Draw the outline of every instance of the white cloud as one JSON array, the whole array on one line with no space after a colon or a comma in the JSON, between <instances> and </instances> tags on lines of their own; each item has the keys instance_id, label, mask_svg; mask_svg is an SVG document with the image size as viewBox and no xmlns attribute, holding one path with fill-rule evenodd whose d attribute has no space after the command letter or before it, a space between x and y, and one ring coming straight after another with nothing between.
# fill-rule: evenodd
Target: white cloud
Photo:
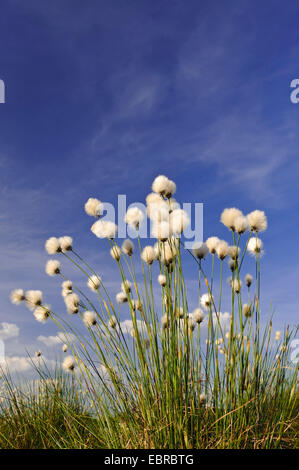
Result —
<instances>
[{"instance_id":1,"label":"white cloud","mask_svg":"<svg viewBox=\"0 0 299 470\"><path fill-rule=\"evenodd\" d=\"M1 326L0 331L0 340L6 340L10 338L17 337L19 336L19 327L15 324L5 322L1 322L3 323L0 323Z\"/></svg>"},{"instance_id":2,"label":"white cloud","mask_svg":"<svg viewBox=\"0 0 299 470\"><path fill-rule=\"evenodd\" d=\"M34 357L31 358L22 356L13 356L9 357L5 357L4 363L1 363L1 369L5 372L9 371L10 373L27 372L31 370L34 370L34 366L38 367L41 362L40 358ZM48 359L44 356L42 359L42 364L46 364L47 367L55 367L56 361Z\"/></svg>"},{"instance_id":3,"label":"white cloud","mask_svg":"<svg viewBox=\"0 0 299 470\"><path fill-rule=\"evenodd\" d=\"M61 332L59 332L55 335L45 336L42 335L38 336L37 340L43 343L47 346L52 346L63 343L68 342L72 342L75 340L75 336L71 334L67 335Z\"/></svg>"},{"instance_id":4,"label":"white cloud","mask_svg":"<svg viewBox=\"0 0 299 470\"><path fill-rule=\"evenodd\" d=\"M121 322L120 323L120 327L123 333L126 334L130 334L133 327L133 323L132 320L125 320ZM144 332L146 331L146 326L145 322L137 319L136 321L138 330Z\"/></svg>"}]
</instances>

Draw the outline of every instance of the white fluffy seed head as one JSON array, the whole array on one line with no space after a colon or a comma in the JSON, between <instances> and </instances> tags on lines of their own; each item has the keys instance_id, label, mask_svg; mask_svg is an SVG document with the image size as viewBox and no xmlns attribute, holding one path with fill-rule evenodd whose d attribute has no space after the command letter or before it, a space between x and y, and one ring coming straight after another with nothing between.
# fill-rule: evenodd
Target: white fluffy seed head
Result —
<instances>
[{"instance_id":1,"label":"white fluffy seed head","mask_svg":"<svg viewBox=\"0 0 299 470\"><path fill-rule=\"evenodd\" d=\"M46 242L45 244L45 248L48 254L52 255L57 253L61 252L61 248L60 243L58 238L54 237L50 237Z\"/></svg>"},{"instance_id":2,"label":"white fluffy seed head","mask_svg":"<svg viewBox=\"0 0 299 470\"><path fill-rule=\"evenodd\" d=\"M121 289L123 293L127 295L127 294L131 292L131 282L128 280L124 280L121 284Z\"/></svg>"},{"instance_id":3,"label":"white fluffy seed head","mask_svg":"<svg viewBox=\"0 0 299 470\"><path fill-rule=\"evenodd\" d=\"M177 319L183 319L184 317L184 311L183 307L179 306L181 307L176 307L175 311L175 315Z\"/></svg>"},{"instance_id":4,"label":"white fluffy seed head","mask_svg":"<svg viewBox=\"0 0 299 470\"><path fill-rule=\"evenodd\" d=\"M275 340L278 341L281 339L281 331L277 330L275 333Z\"/></svg>"},{"instance_id":5,"label":"white fluffy seed head","mask_svg":"<svg viewBox=\"0 0 299 470\"><path fill-rule=\"evenodd\" d=\"M59 238L60 248L61 246L61 251L64 253L72 250L72 245L73 241L71 237L69 236L64 236Z\"/></svg>"},{"instance_id":6,"label":"white fluffy seed head","mask_svg":"<svg viewBox=\"0 0 299 470\"><path fill-rule=\"evenodd\" d=\"M149 193L146 198L146 205L149 206L153 204L160 204L163 200L159 194L152 192L153 193Z\"/></svg>"},{"instance_id":7,"label":"white fluffy seed head","mask_svg":"<svg viewBox=\"0 0 299 470\"><path fill-rule=\"evenodd\" d=\"M49 310L49 306L40 306L36 307L33 313L34 316L36 320L42 323L45 323L48 318L49 318L50 314Z\"/></svg>"},{"instance_id":8,"label":"white fluffy seed head","mask_svg":"<svg viewBox=\"0 0 299 470\"><path fill-rule=\"evenodd\" d=\"M232 286L233 290L237 293L240 293L242 285L242 281L237 279L234 279L232 282Z\"/></svg>"},{"instance_id":9,"label":"white fluffy seed head","mask_svg":"<svg viewBox=\"0 0 299 470\"><path fill-rule=\"evenodd\" d=\"M229 252L229 247L227 242L222 240L217 244L216 251L217 255L220 260L224 260L228 254Z\"/></svg>"},{"instance_id":10,"label":"white fluffy seed head","mask_svg":"<svg viewBox=\"0 0 299 470\"><path fill-rule=\"evenodd\" d=\"M169 222L169 209L168 205L165 200L164 202L162 199L159 203L153 203L147 206L147 214L150 219L155 223L159 223L163 221Z\"/></svg>"},{"instance_id":11,"label":"white fluffy seed head","mask_svg":"<svg viewBox=\"0 0 299 470\"><path fill-rule=\"evenodd\" d=\"M161 274L158 277L158 281L161 286L164 287L166 286L167 280L165 275Z\"/></svg>"},{"instance_id":12,"label":"white fluffy seed head","mask_svg":"<svg viewBox=\"0 0 299 470\"><path fill-rule=\"evenodd\" d=\"M211 305L212 301L211 296L209 293L206 293L201 296L200 302L202 306L206 309L209 309Z\"/></svg>"},{"instance_id":13,"label":"white fluffy seed head","mask_svg":"<svg viewBox=\"0 0 299 470\"><path fill-rule=\"evenodd\" d=\"M68 280L64 281L62 283L62 288L63 290L67 290L72 291L72 281Z\"/></svg>"},{"instance_id":14,"label":"white fluffy seed head","mask_svg":"<svg viewBox=\"0 0 299 470\"><path fill-rule=\"evenodd\" d=\"M101 283L101 279L100 277L96 275L91 275L87 282L87 285L91 290L96 291L100 287Z\"/></svg>"},{"instance_id":15,"label":"white fluffy seed head","mask_svg":"<svg viewBox=\"0 0 299 470\"><path fill-rule=\"evenodd\" d=\"M170 225L172 233L179 235L181 235L186 228L187 228L190 223L190 220L188 215L184 210L180 209L175 209L170 215Z\"/></svg>"},{"instance_id":16,"label":"white fluffy seed head","mask_svg":"<svg viewBox=\"0 0 299 470\"><path fill-rule=\"evenodd\" d=\"M112 329L116 329L117 325L117 321L115 317L112 317L110 318L108 323L110 328Z\"/></svg>"},{"instance_id":17,"label":"white fluffy seed head","mask_svg":"<svg viewBox=\"0 0 299 470\"><path fill-rule=\"evenodd\" d=\"M238 265L238 261L234 259L230 258L228 261L228 265L230 269L232 272L236 270Z\"/></svg>"},{"instance_id":18,"label":"white fluffy seed head","mask_svg":"<svg viewBox=\"0 0 299 470\"><path fill-rule=\"evenodd\" d=\"M249 225L248 220L246 216L243 215L241 216L236 217L234 224L235 228L235 231L240 235L247 231L249 229Z\"/></svg>"},{"instance_id":19,"label":"white fluffy seed head","mask_svg":"<svg viewBox=\"0 0 299 470\"><path fill-rule=\"evenodd\" d=\"M16 305L20 304L21 302L25 300L25 297L23 289L16 289L11 292L10 297L11 302Z\"/></svg>"},{"instance_id":20,"label":"white fluffy seed head","mask_svg":"<svg viewBox=\"0 0 299 470\"><path fill-rule=\"evenodd\" d=\"M126 239L123 243L122 245L122 249L123 253L127 255L128 256L132 256L134 249L134 245L132 241L130 239Z\"/></svg>"},{"instance_id":21,"label":"white fluffy seed head","mask_svg":"<svg viewBox=\"0 0 299 470\"><path fill-rule=\"evenodd\" d=\"M99 238L115 239L117 232L117 225L114 223L110 221L105 221L99 220L93 224L91 228L91 231Z\"/></svg>"},{"instance_id":22,"label":"white fluffy seed head","mask_svg":"<svg viewBox=\"0 0 299 470\"><path fill-rule=\"evenodd\" d=\"M45 270L46 272L49 276L54 276L60 273L60 262L57 260L50 260L48 261L47 261Z\"/></svg>"},{"instance_id":23,"label":"white fluffy seed head","mask_svg":"<svg viewBox=\"0 0 299 470\"><path fill-rule=\"evenodd\" d=\"M42 303L42 292L39 290L30 290L25 293L26 304L30 310L34 310L35 307L41 305Z\"/></svg>"},{"instance_id":24,"label":"white fluffy seed head","mask_svg":"<svg viewBox=\"0 0 299 470\"><path fill-rule=\"evenodd\" d=\"M203 259L209 253L209 249L206 243L202 242L197 242L193 244L193 248L192 248L194 256L199 259Z\"/></svg>"},{"instance_id":25,"label":"white fluffy seed head","mask_svg":"<svg viewBox=\"0 0 299 470\"><path fill-rule=\"evenodd\" d=\"M96 325L97 321L97 318L95 312L91 311L85 311L83 315L83 321L86 327L90 327Z\"/></svg>"},{"instance_id":26,"label":"white fluffy seed head","mask_svg":"<svg viewBox=\"0 0 299 470\"><path fill-rule=\"evenodd\" d=\"M198 324L202 323L202 322L204 319L204 312L199 308L198 308L194 310L192 315L195 322Z\"/></svg>"},{"instance_id":27,"label":"white fluffy seed head","mask_svg":"<svg viewBox=\"0 0 299 470\"><path fill-rule=\"evenodd\" d=\"M246 317L250 317L251 315L251 305L246 303L247 304L243 304L242 311L243 311L243 315Z\"/></svg>"},{"instance_id":28,"label":"white fluffy seed head","mask_svg":"<svg viewBox=\"0 0 299 470\"><path fill-rule=\"evenodd\" d=\"M259 210L255 210L248 214L247 217L249 224L250 230L251 230L257 233L257 232L261 232L266 230L267 228L267 218L264 212Z\"/></svg>"},{"instance_id":29,"label":"white fluffy seed head","mask_svg":"<svg viewBox=\"0 0 299 470\"><path fill-rule=\"evenodd\" d=\"M240 250L241 249L237 246L233 245L228 247L228 253L232 260L237 260L239 256Z\"/></svg>"},{"instance_id":30,"label":"white fluffy seed head","mask_svg":"<svg viewBox=\"0 0 299 470\"><path fill-rule=\"evenodd\" d=\"M247 287L250 287L252 283L253 279L253 278L251 274L246 274L245 279L245 280Z\"/></svg>"},{"instance_id":31,"label":"white fluffy seed head","mask_svg":"<svg viewBox=\"0 0 299 470\"><path fill-rule=\"evenodd\" d=\"M128 209L125 216L125 222L136 229L139 227L144 218L144 215L142 211L136 206L135 206Z\"/></svg>"},{"instance_id":32,"label":"white fluffy seed head","mask_svg":"<svg viewBox=\"0 0 299 470\"><path fill-rule=\"evenodd\" d=\"M124 303L128 301L127 295L123 292L120 292L116 294L116 300L119 305Z\"/></svg>"},{"instance_id":33,"label":"white fluffy seed head","mask_svg":"<svg viewBox=\"0 0 299 470\"><path fill-rule=\"evenodd\" d=\"M98 217L102 214L103 210L103 205L100 200L99 200L95 198L89 198L85 204L84 209L85 207L85 211L89 216Z\"/></svg>"},{"instance_id":34,"label":"white fluffy seed head","mask_svg":"<svg viewBox=\"0 0 299 470\"><path fill-rule=\"evenodd\" d=\"M230 230L235 231L235 222L238 217L243 216L242 212L239 209L235 208L228 208L223 210L222 214L220 219L223 224L230 229Z\"/></svg>"},{"instance_id":35,"label":"white fluffy seed head","mask_svg":"<svg viewBox=\"0 0 299 470\"><path fill-rule=\"evenodd\" d=\"M156 257L155 251L153 247L151 246L146 246L143 250L141 256L142 259L146 264L151 265L155 259Z\"/></svg>"},{"instance_id":36,"label":"white fluffy seed head","mask_svg":"<svg viewBox=\"0 0 299 470\"><path fill-rule=\"evenodd\" d=\"M63 344L62 349L62 350L64 353L67 352L68 348L69 347L65 344Z\"/></svg>"},{"instance_id":37,"label":"white fluffy seed head","mask_svg":"<svg viewBox=\"0 0 299 470\"><path fill-rule=\"evenodd\" d=\"M141 312L142 310L142 304L140 300L138 299L134 300L131 301L131 302L133 310L135 311L137 310Z\"/></svg>"},{"instance_id":38,"label":"white fluffy seed head","mask_svg":"<svg viewBox=\"0 0 299 470\"><path fill-rule=\"evenodd\" d=\"M169 198L174 194L176 190L176 186L174 182L163 175L158 175L153 182L152 186L152 190L156 193L159 194L164 197Z\"/></svg>"},{"instance_id":39,"label":"white fluffy seed head","mask_svg":"<svg viewBox=\"0 0 299 470\"><path fill-rule=\"evenodd\" d=\"M166 314L164 315L163 315L161 319L162 327L163 329L167 329L169 325L168 315Z\"/></svg>"},{"instance_id":40,"label":"white fluffy seed head","mask_svg":"<svg viewBox=\"0 0 299 470\"><path fill-rule=\"evenodd\" d=\"M114 246L110 249L110 253L112 257L115 261L119 261L121 256L121 249L117 246L116 245Z\"/></svg>"},{"instance_id":41,"label":"white fluffy seed head","mask_svg":"<svg viewBox=\"0 0 299 470\"><path fill-rule=\"evenodd\" d=\"M162 223L154 223L153 227L152 228L152 236L156 238L161 241L165 241L172 235L171 228L169 223L165 221L160 222Z\"/></svg>"},{"instance_id":42,"label":"white fluffy seed head","mask_svg":"<svg viewBox=\"0 0 299 470\"><path fill-rule=\"evenodd\" d=\"M249 240L247 247L248 251L251 255L255 256L258 254L262 253L263 245L263 243L261 239L254 237Z\"/></svg>"},{"instance_id":43,"label":"white fluffy seed head","mask_svg":"<svg viewBox=\"0 0 299 470\"><path fill-rule=\"evenodd\" d=\"M72 293L67 296L66 296L64 300L69 314L74 314L78 313L79 309L79 304L80 300L78 295L76 293Z\"/></svg>"},{"instance_id":44,"label":"white fluffy seed head","mask_svg":"<svg viewBox=\"0 0 299 470\"><path fill-rule=\"evenodd\" d=\"M200 397L200 403L203 404L206 402L206 395L203 393L201 393L199 399Z\"/></svg>"},{"instance_id":45,"label":"white fluffy seed head","mask_svg":"<svg viewBox=\"0 0 299 470\"><path fill-rule=\"evenodd\" d=\"M38 350L35 352L35 356L37 357L41 357L42 354L40 350Z\"/></svg>"},{"instance_id":46,"label":"white fluffy seed head","mask_svg":"<svg viewBox=\"0 0 299 470\"><path fill-rule=\"evenodd\" d=\"M173 243L169 243L167 240L162 246L160 252L160 258L161 262L167 266L174 260L177 255L177 248Z\"/></svg>"},{"instance_id":47,"label":"white fluffy seed head","mask_svg":"<svg viewBox=\"0 0 299 470\"><path fill-rule=\"evenodd\" d=\"M220 241L218 237L214 236L213 237L209 237L205 242L211 254L215 254L217 246Z\"/></svg>"},{"instance_id":48,"label":"white fluffy seed head","mask_svg":"<svg viewBox=\"0 0 299 470\"><path fill-rule=\"evenodd\" d=\"M63 369L68 372L73 372L75 368L75 362L73 357L71 356L67 356L64 360L62 364Z\"/></svg>"}]
</instances>

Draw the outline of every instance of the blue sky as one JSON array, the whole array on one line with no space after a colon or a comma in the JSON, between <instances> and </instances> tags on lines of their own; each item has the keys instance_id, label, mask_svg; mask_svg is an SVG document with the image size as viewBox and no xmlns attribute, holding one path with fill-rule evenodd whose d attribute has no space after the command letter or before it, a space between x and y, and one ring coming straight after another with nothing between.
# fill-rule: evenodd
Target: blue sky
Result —
<instances>
[{"instance_id":1,"label":"blue sky","mask_svg":"<svg viewBox=\"0 0 299 470\"><path fill-rule=\"evenodd\" d=\"M299 77L298 7L295 2L267 1L173 1L32 0L2 0L0 20L0 77L6 84L6 103L0 106L0 321L18 325L20 331L4 338L8 356L23 357L26 346L32 352L37 348L39 335L56 334L55 326L35 324L27 310L9 305L9 291L15 287L41 288L53 306L60 285L44 274L44 242L50 235L72 235L79 252L91 259L112 289L116 289L113 265L107 254L107 246L89 232L91 221L83 211L84 202L91 196L115 203L119 194L126 194L128 202L143 201L155 176L163 172L176 181L178 201L198 201L204 203L204 236L217 235L228 239L228 234L218 221L223 207L237 206L246 213L257 208L267 212L270 229L264 234L263 283L265 305L273 304L277 310L276 323L278 327L298 321L298 178L299 174L298 143L299 106L290 102L290 81ZM192 281L194 273L188 263L186 276ZM64 308L61 300L57 308Z\"/></svg>"}]
</instances>

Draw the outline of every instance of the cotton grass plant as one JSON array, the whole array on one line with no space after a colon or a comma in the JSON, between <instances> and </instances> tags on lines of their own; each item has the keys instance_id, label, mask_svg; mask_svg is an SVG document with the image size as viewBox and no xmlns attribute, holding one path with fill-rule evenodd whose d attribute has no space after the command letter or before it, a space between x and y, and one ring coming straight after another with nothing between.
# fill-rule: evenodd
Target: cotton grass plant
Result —
<instances>
[{"instance_id":1,"label":"cotton grass plant","mask_svg":"<svg viewBox=\"0 0 299 470\"><path fill-rule=\"evenodd\" d=\"M196 243L192 250L185 250L182 235L190 221L173 196L176 190L176 184L161 174L153 181L152 192L147 197L147 215L152 222L152 234L156 239L155 243L143 246L138 231L145 215L136 207L128 209L125 220L136 232L135 244L129 239L117 243L117 225L102 218L103 204L98 199L90 198L85 205L86 214L96 219L90 229L97 238L106 239L107 255L112 257L119 275L120 292L112 299L100 275L75 251L71 237L51 238L44 244L49 255L57 255L80 271L85 280L86 290L81 289L65 276L61 260L49 259L45 272L62 280L62 294L68 314L57 314L44 302L41 291L16 290L10 295L14 304L25 303L39 322L53 321L68 340L63 347L67 354L61 366L72 378L71 387L84 389L99 429L103 430L104 447L115 448L266 448L290 445L285 434L292 429L296 407L297 367L288 360L291 337L295 333L287 328L283 336L272 331L272 316L261 328L261 260L263 245L260 235L267 227L267 219L263 211L254 211L246 216L237 208L224 209L220 220L228 229L228 240L222 240L212 235L203 243ZM197 286L195 311L190 312L189 305L195 300L189 296L183 269L184 259L188 256L192 258ZM244 259L252 255L252 273L244 272ZM229 312L223 312L224 289L229 300ZM223 280L227 270L231 274L228 285ZM80 327L74 317L78 317L83 321Z\"/></svg>"}]
</instances>

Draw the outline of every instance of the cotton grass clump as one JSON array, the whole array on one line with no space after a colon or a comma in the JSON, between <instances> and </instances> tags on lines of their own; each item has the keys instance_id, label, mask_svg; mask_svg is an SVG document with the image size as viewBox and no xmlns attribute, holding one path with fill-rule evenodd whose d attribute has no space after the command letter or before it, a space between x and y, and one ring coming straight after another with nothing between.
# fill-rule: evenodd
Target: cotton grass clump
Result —
<instances>
[{"instance_id":1,"label":"cotton grass clump","mask_svg":"<svg viewBox=\"0 0 299 470\"><path fill-rule=\"evenodd\" d=\"M236 207L223 209L221 221L227 229L227 240L210 235L205 242L196 242L191 249L185 249L184 240L190 221L188 215L174 198L177 185L167 177L160 174L152 183L152 192L146 196L146 211L154 243L142 239L140 227L146 215L135 205L126 211L125 222L135 230L136 248L131 239L120 240L117 224L103 219L103 205L98 198L89 198L84 207L85 213L95 218L91 231L106 248L106 257L99 266L103 272L111 255L114 260L113 268L119 275L106 284L91 264L73 250L73 240L69 236L48 238L45 245L48 255L56 255L79 270L84 282L74 277L74 282L66 279L60 261L50 259L46 265L47 275L62 277L61 292L66 309L57 313L44 302L42 291L17 289L11 292L11 303L19 305L25 302L42 328L48 319L61 331L54 341L59 345L63 370L69 372L73 396L78 385L83 388L94 426L88 436L96 436L96 429L102 429L106 448L244 448L249 446L257 448L278 447L290 426L295 394L298 367L288 364L289 344L293 333L272 332L272 317L262 325L260 319L262 313L261 290L261 258L264 243L256 235L268 228L265 212L256 210L246 216ZM88 447L87 441L80 441L80 447ZM69 349L73 355L64 357ZM44 358L35 362L42 364Z\"/></svg>"}]
</instances>

